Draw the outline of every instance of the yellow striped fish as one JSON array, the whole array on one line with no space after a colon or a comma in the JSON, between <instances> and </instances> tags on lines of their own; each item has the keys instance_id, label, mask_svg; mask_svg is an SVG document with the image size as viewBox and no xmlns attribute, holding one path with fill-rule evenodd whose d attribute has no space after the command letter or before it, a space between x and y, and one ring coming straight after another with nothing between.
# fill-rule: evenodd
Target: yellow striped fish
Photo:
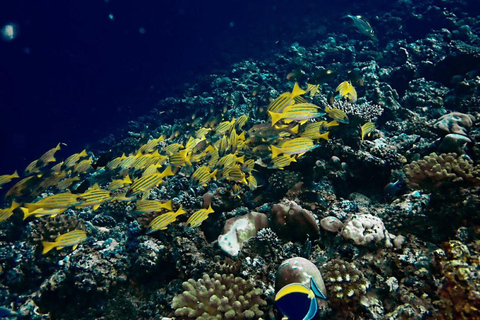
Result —
<instances>
[{"instance_id":1,"label":"yellow striped fish","mask_svg":"<svg viewBox=\"0 0 480 320\"><path fill-rule=\"evenodd\" d=\"M340 96L348 100L353 103L356 102L357 98L357 93L351 82L347 81L344 81L337 86L336 91L338 91Z\"/></svg>"},{"instance_id":2,"label":"yellow striped fish","mask_svg":"<svg viewBox=\"0 0 480 320\"><path fill-rule=\"evenodd\" d=\"M172 155L176 153L182 148L184 147L183 144L177 143L173 143L165 147L165 151L168 155Z\"/></svg>"},{"instance_id":3,"label":"yellow striped fish","mask_svg":"<svg viewBox=\"0 0 480 320\"><path fill-rule=\"evenodd\" d=\"M92 188L88 189L85 193L78 195L77 199L80 203L74 207L78 208L93 207L94 212L105 202L113 200L109 190L105 190L100 188L96 183Z\"/></svg>"},{"instance_id":4,"label":"yellow striped fish","mask_svg":"<svg viewBox=\"0 0 480 320\"><path fill-rule=\"evenodd\" d=\"M0 189L2 189L2 185L9 183L12 179L19 178L17 171L16 170L13 174L9 175L4 175L0 176Z\"/></svg>"},{"instance_id":5,"label":"yellow striped fish","mask_svg":"<svg viewBox=\"0 0 480 320\"><path fill-rule=\"evenodd\" d=\"M146 212L158 212L164 209L171 211L172 211L172 201L170 200L166 202L163 203L159 201L153 200L140 200L136 202L136 211L145 213Z\"/></svg>"},{"instance_id":6,"label":"yellow striped fish","mask_svg":"<svg viewBox=\"0 0 480 320\"><path fill-rule=\"evenodd\" d=\"M201 225L203 221L207 219L209 214L214 212L214 211L210 205L208 209L201 209L193 213L186 222L190 229L195 228Z\"/></svg>"},{"instance_id":7,"label":"yellow striped fish","mask_svg":"<svg viewBox=\"0 0 480 320\"><path fill-rule=\"evenodd\" d=\"M272 121L272 126L280 120L285 119L295 121L304 122L307 120L319 117L324 115L325 113L319 110L319 107L313 104L307 103L302 103L300 104L296 104L289 106L284 109L282 113L276 113L271 111L267 111L271 117Z\"/></svg>"},{"instance_id":8,"label":"yellow striped fish","mask_svg":"<svg viewBox=\"0 0 480 320\"><path fill-rule=\"evenodd\" d=\"M68 188L74 183L80 180L80 178L75 176L76 177L67 178L60 181L59 181L57 185L56 184L57 189L62 191Z\"/></svg>"},{"instance_id":9,"label":"yellow striped fish","mask_svg":"<svg viewBox=\"0 0 480 320\"><path fill-rule=\"evenodd\" d=\"M304 94L306 92L298 86L298 83L295 83L294 87L291 93L286 92L282 94L269 104L268 111L270 111L276 113L281 113L287 107L293 104L294 104L294 98Z\"/></svg>"},{"instance_id":10,"label":"yellow striped fish","mask_svg":"<svg viewBox=\"0 0 480 320\"><path fill-rule=\"evenodd\" d=\"M221 135L227 132L232 128L235 123L235 118L234 118L230 121L224 121L217 125L217 126L215 129L216 134Z\"/></svg>"},{"instance_id":11,"label":"yellow striped fish","mask_svg":"<svg viewBox=\"0 0 480 320\"><path fill-rule=\"evenodd\" d=\"M370 135L375 129L375 124L372 122L368 122L361 126L361 140L363 141L365 136L370 136Z\"/></svg>"},{"instance_id":12,"label":"yellow striped fish","mask_svg":"<svg viewBox=\"0 0 480 320\"><path fill-rule=\"evenodd\" d=\"M277 147L271 144L272 157L271 155L272 160L280 154L301 155L307 152L312 150L319 146L314 144L314 141L309 138L301 137L293 139L286 140L282 143L281 147Z\"/></svg>"},{"instance_id":13,"label":"yellow striped fish","mask_svg":"<svg viewBox=\"0 0 480 320\"><path fill-rule=\"evenodd\" d=\"M74 154L70 156L64 161L67 168L74 166L80 159L80 158L88 156L85 149L82 152Z\"/></svg>"},{"instance_id":14,"label":"yellow striped fish","mask_svg":"<svg viewBox=\"0 0 480 320\"><path fill-rule=\"evenodd\" d=\"M238 165L234 165L229 167L223 171L223 177L230 181L239 182L248 185L248 183L246 179L245 178L245 174Z\"/></svg>"},{"instance_id":15,"label":"yellow striped fish","mask_svg":"<svg viewBox=\"0 0 480 320\"><path fill-rule=\"evenodd\" d=\"M27 174L35 173L39 172L39 161L38 159L33 161L25 168L24 172Z\"/></svg>"},{"instance_id":16,"label":"yellow striped fish","mask_svg":"<svg viewBox=\"0 0 480 320\"><path fill-rule=\"evenodd\" d=\"M191 161L191 153L190 153L185 149L174 154L169 157L169 161L170 165L177 167L184 166L187 164L192 166Z\"/></svg>"},{"instance_id":17,"label":"yellow striped fish","mask_svg":"<svg viewBox=\"0 0 480 320\"><path fill-rule=\"evenodd\" d=\"M44 248L42 254L45 254L54 248L57 248L57 250L67 247L73 246L73 250L77 249L78 244L86 240L87 236L86 232L82 230L74 230L67 233L61 235L56 238L54 242L43 241L42 244Z\"/></svg>"},{"instance_id":18,"label":"yellow striped fish","mask_svg":"<svg viewBox=\"0 0 480 320\"><path fill-rule=\"evenodd\" d=\"M22 195L24 190L27 189L30 180L34 181L36 179L34 178L39 178L42 176L40 175L36 176L29 176L19 181L13 186L8 190L5 196L6 198L11 196L15 196L19 197Z\"/></svg>"},{"instance_id":19,"label":"yellow striped fish","mask_svg":"<svg viewBox=\"0 0 480 320\"><path fill-rule=\"evenodd\" d=\"M24 214L24 216L23 220L25 220L29 217L33 215L36 217L46 216L53 217L57 216L59 214L63 213L66 209L67 208L47 209L40 208L30 212L27 208L22 207L20 208Z\"/></svg>"},{"instance_id":20,"label":"yellow striped fish","mask_svg":"<svg viewBox=\"0 0 480 320\"><path fill-rule=\"evenodd\" d=\"M61 149L61 144L63 143L59 143L56 147L49 150L42 155L39 159L39 164L40 162L43 166L51 162L55 162L56 160L54 156L55 153Z\"/></svg>"},{"instance_id":21,"label":"yellow striped fish","mask_svg":"<svg viewBox=\"0 0 480 320\"><path fill-rule=\"evenodd\" d=\"M247 177L248 187L251 189L249 190L254 190L258 188L258 183L256 179L253 175L249 175L248 179Z\"/></svg>"},{"instance_id":22,"label":"yellow striped fish","mask_svg":"<svg viewBox=\"0 0 480 320\"><path fill-rule=\"evenodd\" d=\"M272 165L267 168L272 169L278 169L283 170L283 168L290 165L292 161L293 162L296 162L296 158L288 154L287 154L276 157L272 161Z\"/></svg>"},{"instance_id":23,"label":"yellow striped fish","mask_svg":"<svg viewBox=\"0 0 480 320\"><path fill-rule=\"evenodd\" d=\"M235 125L236 125L238 129L240 129L245 125L248 120L248 115L242 115L236 120Z\"/></svg>"},{"instance_id":24,"label":"yellow striped fish","mask_svg":"<svg viewBox=\"0 0 480 320\"><path fill-rule=\"evenodd\" d=\"M325 110L329 117L330 117L339 123L349 124L349 119L346 113L343 111L337 108L330 108L327 106L326 105Z\"/></svg>"},{"instance_id":25,"label":"yellow striped fish","mask_svg":"<svg viewBox=\"0 0 480 320\"><path fill-rule=\"evenodd\" d=\"M209 128L207 128L203 127L195 131L195 137L201 139L205 138L205 136L213 129Z\"/></svg>"},{"instance_id":26,"label":"yellow striped fish","mask_svg":"<svg viewBox=\"0 0 480 320\"><path fill-rule=\"evenodd\" d=\"M254 159L250 159L246 161L245 162L242 167L243 171L249 173L254 170L255 161Z\"/></svg>"},{"instance_id":27,"label":"yellow striped fish","mask_svg":"<svg viewBox=\"0 0 480 320\"><path fill-rule=\"evenodd\" d=\"M13 200L12 203L10 207L9 208L1 209L0 210L0 222L7 220L9 217L13 215L13 211L17 208L21 206Z\"/></svg>"},{"instance_id":28,"label":"yellow striped fish","mask_svg":"<svg viewBox=\"0 0 480 320\"><path fill-rule=\"evenodd\" d=\"M128 196L136 196L149 190L159 185L163 180L164 176L160 173L153 173L153 174L145 176L135 179L128 192L127 193Z\"/></svg>"},{"instance_id":29,"label":"yellow striped fish","mask_svg":"<svg viewBox=\"0 0 480 320\"><path fill-rule=\"evenodd\" d=\"M122 154L122 156L120 157L115 158L111 160L111 161L107 163L107 169L112 170L117 169L125 158L128 158L124 155L126 154Z\"/></svg>"},{"instance_id":30,"label":"yellow striped fish","mask_svg":"<svg viewBox=\"0 0 480 320\"><path fill-rule=\"evenodd\" d=\"M191 176L191 181L194 182L198 183L198 185L203 186L207 186L208 182L210 182L211 179L215 179L215 177L217 173L217 169L216 169L212 172L211 172L209 167L207 166L202 166L197 169Z\"/></svg>"},{"instance_id":31,"label":"yellow striped fish","mask_svg":"<svg viewBox=\"0 0 480 320\"><path fill-rule=\"evenodd\" d=\"M171 211L160 215L155 218L151 221L149 225L149 230L145 233L149 234L159 230L163 230L167 229L168 225L169 225L175 221L176 221L177 217L181 215L186 213L181 206L176 212Z\"/></svg>"},{"instance_id":32,"label":"yellow striped fish","mask_svg":"<svg viewBox=\"0 0 480 320\"><path fill-rule=\"evenodd\" d=\"M307 88L306 92L309 93L310 93L310 97L312 97L312 98L320 91L319 88L320 85L319 84L315 85L311 84L307 84Z\"/></svg>"},{"instance_id":33,"label":"yellow striped fish","mask_svg":"<svg viewBox=\"0 0 480 320\"><path fill-rule=\"evenodd\" d=\"M88 158L90 159L83 160L78 163L74 166L73 172L76 173L84 173L93 168L91 165L93 163L93 159L92 158Z\"/></svg>"},{"instance_id":34,"label":"yellow striped fish","mask_svg":"<svg viewBox=\"0 0 480 320\"><path fill-rule=\"evenodd\" d=\"M34 203L29 203L25 204L29 211L33 211L40 208L47 209L66 208L74 206L78 204L77 195L67 192L65 193L62 193L49 196L38 201Z\"/></svg>"}]
</instances>

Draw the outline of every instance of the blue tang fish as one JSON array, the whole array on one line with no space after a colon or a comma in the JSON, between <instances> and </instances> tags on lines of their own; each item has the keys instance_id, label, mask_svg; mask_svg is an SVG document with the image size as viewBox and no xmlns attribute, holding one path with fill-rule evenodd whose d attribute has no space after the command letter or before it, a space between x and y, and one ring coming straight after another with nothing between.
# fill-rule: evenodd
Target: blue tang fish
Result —
<instances>
[{"instance_id":1,"label":"blue tang fish","mask_svg":"<svg viewBox=\"0 0 480 320\"><path fill-rule=\"evenodd\" d=\"M316 314L318 309L317 298L326 300L325 295L320 290L312 277L310 280L311 289L300 283L292 283L285 286L279 290L275 297L275 305L285 317L282 319L297 320L311 320Z\"/></svg>"}]
</instances>

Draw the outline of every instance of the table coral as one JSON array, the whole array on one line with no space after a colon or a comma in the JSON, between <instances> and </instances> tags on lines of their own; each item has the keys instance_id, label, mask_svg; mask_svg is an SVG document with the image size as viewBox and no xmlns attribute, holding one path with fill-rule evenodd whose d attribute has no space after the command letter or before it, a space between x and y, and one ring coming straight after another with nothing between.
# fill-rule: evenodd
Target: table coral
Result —
<instances>
[{"instance_id":1,"label":"table coral","mask_svg":"<svg viewBox=\"0 0 480 320\"><path fill-rule=\"evenodd\" d=\"M172 306L175 310L175 315L181 319L194 318L198 320L217 319L258 319L264 313L259 309L267 303L261 297L261 289L256 289L252 280L246 280L242 278L231 275L226 275L214 274L212 278L206 274L202 278L196 281L191 279L183 283L184 292L178 295L173 299Z\"/></svg>"}]
</instances>

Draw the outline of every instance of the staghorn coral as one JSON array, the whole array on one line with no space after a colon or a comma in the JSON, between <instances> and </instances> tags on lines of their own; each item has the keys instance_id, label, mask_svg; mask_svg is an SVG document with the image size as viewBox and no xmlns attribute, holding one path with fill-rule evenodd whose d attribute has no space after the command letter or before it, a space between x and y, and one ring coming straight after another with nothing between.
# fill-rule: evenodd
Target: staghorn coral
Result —
<instances>
[{"instance_id":1,"label":"staghorn coral","mask_svg":"<svg viewBox=\"0 0 480 320\"><path fill-rule=\"evenodd\" d=\"M200 279L196 281L191 279L183 283L184 292L178 295L173 299L172 306L175 310L175 315L181 319L194 318L198 320L217 319L257 319L264 314L260 309L266 302L260 297L261 289L255 289L253 280L247 280L231 275L222 275L215 273L212 278L206 274Z\"/></svg>"},{"instance_id":2,"label":"staghorn coral","mask_svg":"<svg viewBox=\"0 0 480 320\"><path fill-rule=\"evenodd\" d=\"M335 259L328 262L324 269L324 279L328 293L329 304L334 309L345 312L356 309L361 298L365 294L368 287L369 287L369 283L361 271L352 263L339 259Z\"/></svg>"},{"instance_id":3,"label":"staghorn coral","mask_svg":"<svg viewBox=\"0 0 480 320\"><path fill-rule=\"evenodd\" d=\"M448 153L439 155L432 153L419 160L413 162L403 167L409 184L430 191L435 191L444 186L450 185L458 183L476 185L480 184L480 168L478 165L474 166L473 161L466 156L459 156L454 153Z\"/></svg>"}]
</instances>

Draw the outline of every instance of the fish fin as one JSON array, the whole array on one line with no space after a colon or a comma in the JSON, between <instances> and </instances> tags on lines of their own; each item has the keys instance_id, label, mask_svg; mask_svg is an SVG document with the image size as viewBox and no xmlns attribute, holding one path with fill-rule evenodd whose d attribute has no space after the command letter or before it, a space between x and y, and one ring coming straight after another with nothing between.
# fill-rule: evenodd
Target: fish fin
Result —
<instances>
[{"instance_id":1,"label":"fish fin","mask_svg":"<svg viewBox=\"0 0 480 320\"><path fill-rule=\"evenodd\" d=\"M20 204L15 201L12 201L11 207L10 208L12 211L18 208L19 206L20 208Z\"/></svg>"},{"instance_id":2,"label":"fish fin","mask_svg":"<svg viewBox=\"0 0 480 320\"><path fill-rule=\"evenodd\" d=\"M171 166L167 166L167 168L161 173L162 177L173 176L174 174L171 168Z\"/></svg>"},{"instance_id":3,"label":"fish fin","mask_svg":"<svg viewBox=\"0 0 480 320\"><path fill-rule=\"evenodd\" d=\"M303 120L299 122L300 124L301 125L302 125L308 122L308 118L307 120Z\"/></svg>"},{"instance_id":4,"label":"fish fin","mask_svg":"<svg viewBox=\"0 0 480 320\"><path fill-rule=\"evenodd\" d=\"M93 211L96 211L100 206L100 204L96 205L93 206Z\"/></svg>"},{"instance_id":5,"label":"fish fin","mask_svg":"<svg viewBox=\"0 0 480 320\"><path fill-rule=\"evenodd\" d=\"M28 208L21 207L20 209L21 209L24 214L24 219L22 220L25 220L31 215L33 214L29 212Z\"/></svg>"},{"instance_id":6,"label":"fish fin","mask_svg":"<svg viewBox=\"0 0 480 320\"><path fill-rule=\"evenodd\" d=\"M330 140L329 135L329 131L326 132L318 136L318 138L320 138L324 139L328 141Z\"/></svg>"},{"instance_id":7,"label":"fish fin","mask_svg":"<svg viewBox=\"0 0 480 320\"><path fill-rule=\"evenodd\" d=\"M281 113L277 113L270 111L268 111L268 112L272 119L272 126L274 126L278 121L282 119L282 115Z\"/></svg>"},{"instance_id":8,"label":"fish fin","mask_svg":"<svg viewBox=\"0 0 480 320\"><path fill-rule=\"evenodd\" d=\"M271 149L272 153L271 158L272 159L276 158L281 152L282 154L282 149L277 147L273 145L271 145Z\"/></svg>"},{"instance_id":9,"label":"fish fin","mask_svg":"<svg viewBox=\"0 0 480 320\"><path fill-rule=\"evenodd\" d=\"M299 83L295 83L294 87L292 91L291 96L292 98L302 95L306 93L306 91L300 88L298 84Z\"/></svg>"},{"instance_id":10,"label":"fish fin","mask_svg":"<svg viewBox=\"0 0 480 320\"><path fill-rule=\"evenodd\" d=\"M11 178L19 178L19 176L17 170L11 175Z\"/></svg>"},{"instance_id":11,"label":"fish fin","mask_svg":"<svg viewBox=\"0 0 480 320\"><path fill-rule=\"evenodd\" d=\"M297 125L292 128L291 129L292 132L296 134L298 134L299 126L300 125Z\"/></svg>"},{"instance_id":12,"label":"fish fin","mask_svg":"<svg viewBox=\"0 0 480 320\"><path fill-rule=\"evenodd\" d=\"M56 246L56 242L51 242L43 241L42 244L43 245L43 249L42 254L45 254L51 250Z\"/></svg>"},{"instance_id":13,"label":"fish fin","mask_svg":"<svg viewBox=\"0 0 480 320\"><path fill-rule=\"evenodd\" d=\"M312 276L310 279L310 283L311 289L314 293L316 297L321 298L319 299L327 300L326 296L323 293L318 286L315 280L314 280Z\"/></svg>"},{"instance_id":14,"label":"fish fin","mask_svg":"<svg viewBox=\"0 0 480 320\"><path fill-rule=\"evenodd\" d=\"M64 248L65 247L57 247L56 250L60 250Z\"/></svg>"},{"instance_id":15,"label":"fish fin","mask_svg":"<svg viewBox=\"0 0 480 320\"><path fill-rule=\"evenodd\" d=\"M73 246L73 250L75 250L78 246L78 244L77 244Z\"/></svg>"}]
</instances>

